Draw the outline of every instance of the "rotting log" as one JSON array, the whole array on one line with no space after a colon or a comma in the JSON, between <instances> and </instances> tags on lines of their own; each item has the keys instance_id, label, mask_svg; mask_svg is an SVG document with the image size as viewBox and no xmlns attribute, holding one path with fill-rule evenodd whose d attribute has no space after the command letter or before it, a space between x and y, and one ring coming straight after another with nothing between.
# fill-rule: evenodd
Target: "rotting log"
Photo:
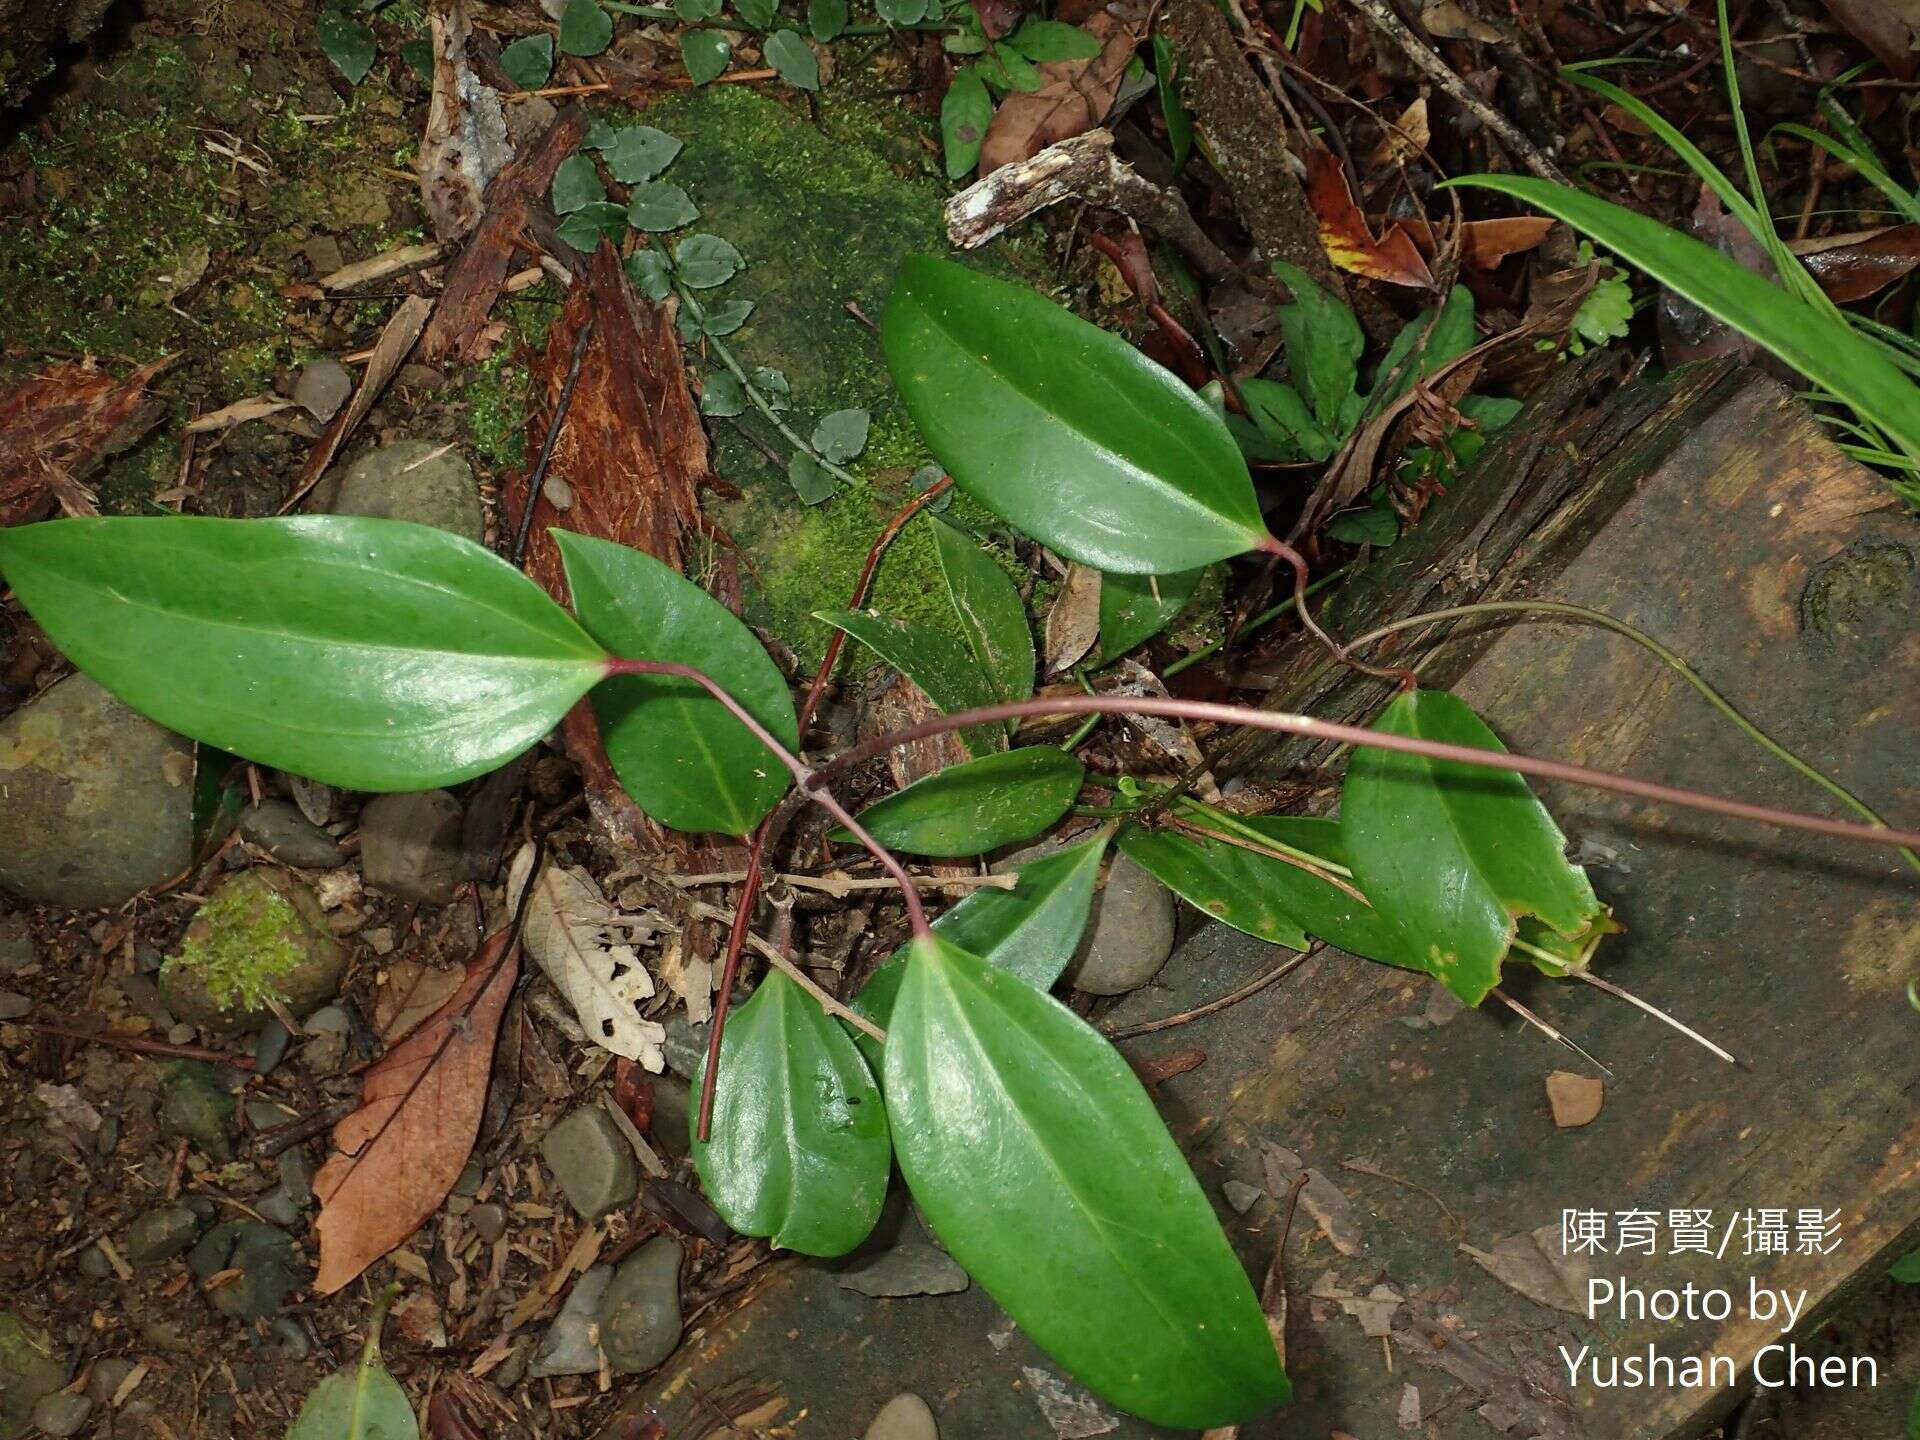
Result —
<instances>
[{"instance_id":1,"label":"rotting log","mask_svg":"<svg viewBox=\"0 0 1920 1440\"><path fill-rule=\"evenodd\" d=\"M1543 794L1627 930L1601 947L1597 971L1729 1047L1751 1068L1737 1071L1597 988L1509 972L1509 991L1612 1068L1601 1114L1582 1129L1555 1130L1544 1078L1585 1065L1493 1004L1468 1013L1435 1005L1431 981L1328 951L1232 1008L1122 1046L1136 1060L1197 1046L1206 1062L1159 1085L1155 1096L1211 1196L1229 1179L1266 1187L1265 1145L1287 1146L1346 1196L1358 1254L1336 1251L1303 1208L1285 1258L1288 1362L1297 1403L1242 1427L1243 1438L1393 1434L1411 1384L1430 1440L1546 1435L1555 1440L1681 1440L1727 1411L1739 1386L1569 1387L1558 1349L1724 1356L1745 1384L1759 1348L1784 1337L1744 1312L1749 1284L1808 1292L1802 1340L1854 1277L1879 1273L1920 1228L1920 1132L1907 979L1920 970L1920 889L1897 855L1665 812L1612 796L1551 785ZM1920 536L1877 478L1840 454L1784 388L1754 372L1698 368L1586 405L1592 373L1571 368L1403 542L1380 557L1331 611L1342 628L1483 594L1560 599L1609 611L1678 648L1753 721L1897 818L1920 814L1920 638L1909 621L1920 590ZM980 1292L876 1303L836 1287L831 1264L776 1260L732 1313L714 1314L630 1404L658 1403L671 1434L733 1385L779 1394L798 1436L858 1434L893 1393L917 1390L950 1436L1052 1437L1040 1403L1060 1374ZM1777 804L1817 808L1825 797L1751 747L1668 669L1604 631L1542 624L1455 637L1422 673L1461 692L1512 746ZM1651 1289L1725 1288L1741 1303L1727 1321L1593 1320L1525 1298L1464 1252L1560 1226L1565 1210L1657 1213L1660 1253L1595 1257L1593 1273ZM1213 924L1185 942L1154 984L1103 1017L1118 1026L1183 1012L1268 970L1284 953ZM1816 1208L1833 1216L1839 1243L1827 1253L1746 1254L1739 1216ZM1222 1220L1251 1271L1264 1274L1283 1221L1270 1197ZM1670 1254L1672 1210L1711 1211L1714 1245L1735 1225L1726 1255ZM1305 660L1289 707L1370 707ZM1370 1336L1339 1301L1391 1285L1384 1335ZM1907 1389L1882 1375L1890 1434ZM1110 1434L1131 1439L1165 1433L1118 1416Z\"/></svg>"}]
</instances>

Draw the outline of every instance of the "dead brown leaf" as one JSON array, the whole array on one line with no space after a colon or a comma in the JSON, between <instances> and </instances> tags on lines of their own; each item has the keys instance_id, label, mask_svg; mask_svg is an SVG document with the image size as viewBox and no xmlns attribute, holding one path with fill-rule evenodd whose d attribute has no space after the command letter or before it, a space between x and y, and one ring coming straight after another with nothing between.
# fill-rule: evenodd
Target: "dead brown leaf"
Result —
<instances>
[{"instance_id":1,"label":"dead brown leaf","mask_svg":"<svg viewBox=\"0 0 1920 1440\"><path fill-rule=\"evenodd\" d=\"M1532 250L1544 241L1556 222L1551 217L1515 216L1464 221L1461 228L1461 257L1464 264L1472 269L1491 270L1512 255ZM1431 261L1448 229L1431 225L1423 219L1409 219L1402 222L1422 255Z\"/></svg>"},{"instance_id":2,"label":"dead brown leaf","mask_svg":"<svg viewBox=\"0 0 1920 1440\"><path fill-rule=\"evenodd\" d=\"M1464 1244L1459 1248L1501 1282L1536 1303L1584 1316L1585 1295L1592 1268L1585 1256L1566 1254L1558 1224L1508 1236L1496 1241L1489 1252Z\"/></svg>"},{"instance_id":3,"label":"dead brown leaf","mask_svg":"<svg viewBox=\"0 0 1920 1440\"><path fill-rule=\"evenodd\" d=\"M1415 158L1429 145L1431 138L1426 99L1423 95L1414 101L1388 128L1369 157L1369 163L1374 166L1391 166L1405 163Z\"/></svg>"},{"instance_id":4,"label":"dead brown leaf","mask_svg":"<svg viewBox=\"0 0 1920 1440\"><path fill-rule=\"evenodd\" d=\"M1053 674L1072 666L1085 656L1098 637L1101 576L1097 570L1074 562L1069 568L1063 584L1049 612L1045 628L1044 653L1047 674Z\"/></svg>"},{"instance_id":5,"label":"dead brown leaf","mask_svg":"<svg viewBox=\"0 0 1920 1440\"><path fill-rule=\"evenodd\" d=\"M1553 1071L1546 1077L1545 1086L1555 1125L1560 1128L1577 1128L1591 1123L1600 1113L1604 1098L1604 1082L1597 1078L1563 1071Z\"/></svg>"},{"instance_id":6,"label":"dead brown leaf","mask_svg":"<svg viewBox=\"0 0 1920 1440\"><path fill-rule=\"evenodd\" d=\"M1867 231L1853 232L1790 244L1788 248L1798 255L1828 295L1838 303L1848 303L1868 297L1912 272L1920 263L1920 224L1906 223Z\"/></svg>"},{"instance_id":7,"label":"dead brown leaf","mask_svg":"<svg viewBox=\"0 0 1920 1440\"><path fill-rule=\"evenodd\" d=\"M479 80L468 63L466 49L471 27L463 0L455 0L430 12L433 77L432 99L417 161L423 204L442 243L461 241L478 226L484 211L483 195L489 183L513 158L500 94Z\"/></svg>"},{"instance_id":8,"label":"dead brown leaf","mask_svg":"<svg viewBox=\"0 0 1920 1440\"><path fill-rule=\"evenodd\" d=\"M518 973L518 951L507 951L508 931L491 935L469 962L461 989L426 1023L365 1072L361 1106L334 1126L334 1152L315 1177L314 1190L323 1207L316 1226L322 1248L315 1292L329 1295L348 1284L370 1264L404 1242L442 1203L465 1166L478 1132L500 1020Z\"/></svg>"},{"instance_id":9,"label":"dead brown leaf","mask_svg":"<svg viewBox=\"0 0 1920 1440\"><path fill-rule=\"evenodd\" d=\"M1868 49L1897 79L1906 80L1913 78L1915 66L1914 49L1916 38L1920 38L1920 4L1913 0L1823 0L1825 7L1836 23Z\"/></svg>"},{"instance_id":10,"label":"dead brown leaf","mask_svg":"<svg viewBox=\"0 0 1920 1440\"><path fill-rule=\"evenodd\" d=\"M157 422L163 407L147 395L146 385L172 362L166 359L138 368L119 380L89 361L59 363L31 375L0 401L0 526L17 525L44 517L56 507L68 516L96 514L94 497L83 481L104 459L132 445Z\"/></svg>"},{"instance_id":11,"label":"dead brown leaf","mask_svg":"<svg viewBox=\"0 0 1920 1440\"><path fill-rule=\"evenodd\" d=\"M273 415L294 407L293 401L269 395L260 395L236 401L192 420L184 427L185 433L194 434L214 432Z\"/></svg>"},{"instance_id":12,"label":"dead brown leaf","mask_svg":"<svg viewBox=\"0 0 1920 1440\"><path fill-rule=\"evenodd\" d=\"M1011 93L1000 104L982 142L979 175L984 176L1006 164L1027 159L1046 147L1093 129L1105 119L1143 32L1103 12L1092 16L1083 27L1103 42L1101 53L1092 59L1048 62L1036 66L1043 83L1037 91Z\"/></svg>"},{"instance_id":13,"label":"dead brown leaf","mask_svg":"<svg viewBox=\"0 0 1920 1440\"><path fill-rule=\"evenodd\" d=\"M380 333L358 386L349 401L333 418L305 462L293 489L280 508L280 513L288 512L316 485L345 442L369 412L415 346L434 308L434 302L424 297L411 296L401 302Z\"/></svg>"},{"instance_id":14,"label":"dead brown leaf","mask_svg":"<svg viewBox=\"0 0 1920 1440\"><path fill-rule=\"evenodd\" d=\"M442 1008L461 987L464 977L460 970L427 965L409 958L400 958L388 964L374 1006L374 1028L389 1047L395 1045Z\"/></svg>"},{"instance_id":15,"label":"dead brown leaf","mask_svg":"<svg viewBox=\"0 0 1920 1440\"><path fill-rule=\"evenodd\" d=\"M1308 203L1316 217L1321 241L1331 262L1339 269L1387 283L1418 288L1434 289L1434 279L1405 225L1395 220L1377 240L1353 197L1341 161L1324 147L1314 147L1305 154L1307 173L1305 186Z\"/></svg>"}]
</instances>

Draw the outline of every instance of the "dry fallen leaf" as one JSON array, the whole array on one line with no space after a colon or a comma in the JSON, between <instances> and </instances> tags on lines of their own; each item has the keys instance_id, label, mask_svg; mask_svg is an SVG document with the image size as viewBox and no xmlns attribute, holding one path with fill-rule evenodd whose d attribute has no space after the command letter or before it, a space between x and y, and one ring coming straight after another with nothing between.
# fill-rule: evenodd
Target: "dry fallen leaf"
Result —
<instances>
[{"instance_id":1,"label":"dry fallen leaf","mask_svg":"<svg viewBox=\"0 0 1920 1440\"><path fill-rule=\"evenodd\" d=\"M1500 1281L1534 1302L1584 1317L1587 1282L1592 1269L1585 1255L1568 1255L1563 1248L1560 1226L1550 1224L1533 1231L1511 1235L1496 1241L1490 1252L1462 1244L1459 1248Z\"/></svg>"},{"instance_id":2,"label":"dry fallen leaf","mask_svg":"<svg viewBox=\"0 0 1920 1440\"><path fill-rule=\"evenodd\" d=\"M1047 673L1052 674L1069 668L1085 656L1098 637L1101 584L1100 571L1074 562L1069 568L1061 588L1049 612L1045 629L1044 655Z\"/></svg>"},{"instance_id":3,"label":"dry fallen leaf","mask_svg":"<svg viewBox=\"0 0 1920 1440\"><path fill-rule=\"evenodd\" d=\"M1046 147L1088 131L1103 122L1118 92L1128 64L1140 42L1141 33L1104 12L1092 16L1082 27L1104 43L1100 54L1088 60L1051 61L1036 66L1043 83L1037 91L1010 93L999 105L983 139L978 174L983 177L1006 164L1030 158Z\"/></svg>"},{"instance_id":4,"label":"dry fallen leaf","mask_svg":"<svg viewBox=\"0 0 1920 1440\"><path fill-rule=\"evenodd\" d=\"M1912 272L1920 263L1920 224L1906 223L1865 231L1853 232L1789 244L1828 295L1838 303L1848 303L1868 297Z\"/></svg>"},{"instance_id":5,"label":"dry fallen leaf","mask_svg":"<svg viewBox=\"0 0 1920 1440\"><path fill-rule=\"evenodd\" d=\"M191 434L207 433L229 428L253 420L266 417L294 407L293 401L270 395L261 395L240 400L198 417L186 424L183 430Z\"/></svg>"},{"instance_id":6,"label":"dry fallen leaf","mask_svg":"<svg viewBox=\"0 0 1920 1440\"><path fill-rule=\"evenodd\" d=\"M373 1026L387 1046L393 1046L439 1010L461 986L464 977L460 970L427 965L409 958L396 959L387 966L374 1006Z\"/></svg>"},{"instance_id":7,"label":"dry fallen leaf","mask_svg":"<svg viewBox=\"0 0 1920 1440\"><path fill-rule=\"evenodd\" d=\"M1301 1157L1293 1151L1271 1143L1262 1146L1267 1189L1277 1200L1287 1196L1298 1184L1300 1205L1314 1218L1321 1232L1341 1254L1356 1258L1365 1248L1348 1197L1319 1170L1306 1168Z\"/></svg>"},{"instance_id":8,"label":"dry fallen leaf","mask_svg":"<svg viewBox=\"0 0 1920 1440\"><path fill-rule=\"evenodd\" d=\"M1305 185L1308 202L1316 217L1321 239L1330 261L1342 270L1387 283L1429 289L1435 287L1432 275L1406 227L1396 220L1376 240L1352 195L1341 162L1328 149L1316 146L1305 153L1307 176Z\"/></svg>"},{"instance_id":9,"label":"dry fallen leaf","mask_svg":"<svg viewBox=\"0 0 1920 1440\"><path fill-rule=\"evenodd\" d=\"M649 939L661 928L658 916L623 913L605 899L596 882L586 872L551 863L540 872L526 909L524 947L570 1004L590 1041L657 1074L664 1068L664 1026L641 1018L638 1003L655 995L654 979L640 960L633 943ZM522 894L535 854L530 844L518 853L510 868L507 894Z\"/></svg>"},{"instance_id":10,"label":"dry fallen leaf","mask_svg":"<svg viewBox=\"0 0 1920 1440\"><path fill-rule=\"evenodd\" d=\"M418 341L436 303L422 296L411 296L401 302L381 330L352 398L334 417L304 463L293 490L280 507L280 514L291 510L320 479L344 443L369 412Z\"/></svg>"},{"instance_id":11,"label":"dry fallen leaf","mask_svg":"<svg viewBox=\"0 0 1920 1440\"><path fill-rule=\"evenodd\" d=\"M1429 145L1431 138L1426 99L1423 95L1414 101L1387 129L1369 157L1369 163L1375 167L1401 164L1413 160Z\"/></svg>"},{"instance_id":12,"label":"dry fallen leaf","mask_svg":"<svg viewBox=\"0 0 1920 1440\"><path fill-rule=\"evenodd\" d=\"M464 983L438 1013L364 1072L361 1105L333 1128L334 1152L315 1177L313 1189L322 1206L317 1225L321 1257L314 1291L325 1296L343 1288L373 1262L407 1240L442 1203L463 1170L478 1132L501 1017L518 973L518 951L507 952L508 931L492 934L468 963Z\"/></svg>"},{"instance_id":13,"label":"dry fallen leaf","mask_svg":"<svg viewBox=\"0 0 1920 1440\"><path fill-rule=\"evenodd\" d=\"M1555 1125L1560 1128L1577 1128L1588 1124L1600 1114L1604 1097L1604 1083L1598 1078L1555 1070L1546 1077L1545 1086Z\"/></svg>"},{"instance_id":14,"label":"dry fallen leaf","mask_svg":"<svg viewBox=\"0 0 1920 1440\"><path fill-rule=\"evenodd\" d=\"M1502 38L1500 31L1483 20L1471 15L1453 0L1439 0L1433 4L1424 7L1421 13L1422 26L1433 36L1448 39L1468 39L1489 43L1498 43Z\"/></svg>"},{"instance_id":15,"label":"dry fallen leaf","mask_svg":"<svg viewBox=\"0 0 1920 1440\"><path fill-rule=\"evenodd\" d=\"M1510 256L1536 248L1544 241L1556 222L1549 216L1514 216L1464 221L1461 228L1462 261L1468 268L1492 270ZM1441 239L1451 232L1445 227L1435 227L1419 217L1401 221L1423 257L1430 259L1436 254Z\"/></svg>"}]
</instances>

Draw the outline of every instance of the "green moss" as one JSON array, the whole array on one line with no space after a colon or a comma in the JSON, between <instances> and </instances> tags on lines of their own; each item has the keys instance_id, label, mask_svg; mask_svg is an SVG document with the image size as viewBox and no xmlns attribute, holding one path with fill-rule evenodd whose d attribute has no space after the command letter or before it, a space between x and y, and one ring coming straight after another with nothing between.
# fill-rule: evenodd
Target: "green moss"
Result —
<instances>
[{"instance_id":1,"label":"green moss","mask_svg":"<svg viewBox=\"0 0 1920 1440\"><path fill-rule=\"evenodd\" d=\"M527 371L513 361L508 347L502 347L476 368L461 394L468 436L473 452L499 471L519 467L526 464Z\"/></svg>"},{"instance_id":2,"label":"green moss","mask_svg":"<svg viewBox=\"0 0 1920 1440\"><path fill-rule=\"evenodd\" d=\"M278 993L276 982L298 966L306 952L301 942L307 924L289 901L266 885L242 886L230 882L198 909L195 925L177 953L164 962L163 972L192 971L217 1006L238 1012L254 1010Z\"/></svg>"}]
</instances>

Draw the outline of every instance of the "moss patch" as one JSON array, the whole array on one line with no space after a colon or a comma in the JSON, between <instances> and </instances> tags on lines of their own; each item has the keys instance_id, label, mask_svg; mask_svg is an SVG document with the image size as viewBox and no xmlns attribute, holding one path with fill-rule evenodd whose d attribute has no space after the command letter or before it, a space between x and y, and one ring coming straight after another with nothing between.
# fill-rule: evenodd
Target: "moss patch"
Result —
<instances>
[{"instance_id":1,"label":"moss patch","mask_svg":"<svg viewBox=\"0 0 1920 1440\"><path fill-rule=\"evenodd\" d=\"M306 953L303 940L307 925L289 901L265 885L244 886L229 883L198 909L195 926L177 953L165 961L162 972L191 971L217 1006L225 1010L252 1011L278 995L278 982L297 968Z\"/></svg>"}]
</instances>

